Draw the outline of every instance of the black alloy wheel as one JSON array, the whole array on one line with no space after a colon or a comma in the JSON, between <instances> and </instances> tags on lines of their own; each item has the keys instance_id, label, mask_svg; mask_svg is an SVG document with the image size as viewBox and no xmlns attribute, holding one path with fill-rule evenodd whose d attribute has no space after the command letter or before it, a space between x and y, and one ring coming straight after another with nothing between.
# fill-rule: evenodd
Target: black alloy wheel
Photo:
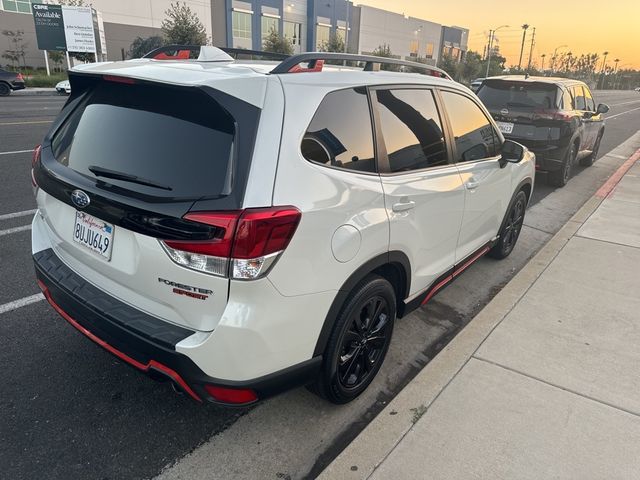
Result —
<instances>
[{"instance_id":1,"label":"black alloy wheel","mask_svg":"<svg viewBox=\"0 0 640 480\"><path fill-rule=\"evenodd\" d=\"M8 84L4 83L5 82L0 82L0 96L6 96L10 94L11 90Z\"/></svg>"},{"instance_id":2,"label":"black alloy wheel","mask_svg":"<svg viewBox=\"0 0 640 480\"><path fill-rule=\"evenodd\" d=\"M325 350L323 367L316 383L309 387L310 390L333 403L344 404L354 399L364 391L374 378L382 365L391 341L396 312L396 301L395 292L390 282L379 276L371 274L358 284L347 298L336 321Z\"/></svg>"},{"instance_id":3,"label":"black alloy wheel","mask_svg":"<svg viewBox=\"0 0 640 480\"><path fill-rule=\"evenodd\" d=\"M523 225L527 201L527 196L525 192L521 190L516 196L506 217L497 243L488 254L493 258L502 259L507 257L513 250L516 244Z\"/></svg>"},{"instance_id":4,"label":"black alloy wheel","mask_svg":"<svg viewBox=\"0 0 640 480\"><path fill-rule=\"evenodd\" d=\"M562 187L567 184L571 177L572 170L577 154L577 149L575 143L572 143L570 147L565 156L562 166L559 170L551 172L549 178L551 185L558 187Z\"/></svg>"}]
</instances>

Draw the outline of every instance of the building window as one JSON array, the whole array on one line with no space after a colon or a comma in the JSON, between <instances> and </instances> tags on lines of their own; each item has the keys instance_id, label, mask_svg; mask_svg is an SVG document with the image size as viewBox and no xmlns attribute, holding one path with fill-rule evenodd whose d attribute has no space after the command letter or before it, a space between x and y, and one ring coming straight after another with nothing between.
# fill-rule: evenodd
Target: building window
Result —
<instances>
[{"instance_id":1,"label":"building window","mask_svg":"<svg viewBox=\"0 0 640 480\"><path fill-rule=\"evenodd\" d=\"M293 45L301 45L302 40L301 37L301 30L302 26L301 23L290 22L284 21L284 34L285 38L287 38L291 41Z\"/></svg>"},{"instance_id":2,"label":"building window","mask_svg":"<svg viewBox=\"0 0 640 480\"><path fill-rule=\"evenodd\" d=\"M31 14L31 0L2 0L2 5L5 11L16 12L20 13Z\"/></svg>"},{"instance_id":3,"label":"building window","mask_svg":"<svg viewBox=\"0 0 640 480\"><path fill-rule=\"evenodd\" d=\"M244 12L236 11L232 11L232 17L233 37L240 38L251 39L251 14Z\"/></svg>"},{"instance_id":4,"label":"building window","mask_svg":"<svg viewBox=\"0 0 640 480\"><path fill-rule=\"evenodd\" d=\"M330 36L330 32L331 28L326 25L316 25L316 50L320 50L325 43L329 42Z\"/></svg>"},{"instance_id":5,"label":"building window","mask_svg":"<svg viewBox=\"0 0 640 480\"><path fill-rule=\"evenodd\" d=\"M263 42L268 37L272 30L279 33L279 19L277 18L266 16L263 15L261 20L262 40Z\"/></svg>"},{"instance_id":6,"label":"building window","mask_svg":"<svg viewBox=\"0 0 640 480\"><path fill-rule=\"evenodd\" d=\"M419 48L419 44L418 40L412 40L410 44L410 56L412 57L416 57L418 56Z\"/></svg>"},{"instance_id":7,"label":"building window","mask_svg":"<svg viewBox=\"0 0 640 480\"><path fill-rule=\"evenodd\" d=\"M434 47L433 43L427 43L426 48L425 57L429 59L433 58Z\"/></svg>"}]
</instances>

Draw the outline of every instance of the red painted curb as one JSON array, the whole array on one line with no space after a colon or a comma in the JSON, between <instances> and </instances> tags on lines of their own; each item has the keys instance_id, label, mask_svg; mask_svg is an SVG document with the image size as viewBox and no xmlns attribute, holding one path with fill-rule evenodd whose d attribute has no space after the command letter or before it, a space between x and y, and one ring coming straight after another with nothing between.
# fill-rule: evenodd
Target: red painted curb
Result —
<instances>
[{"instance_id":1,"label":"red painted curb","mask_svg":"<svg viewBox=\"0 0 640 480\"><path fill-rule=\"evenodd\" d=\"M598 190L595 194L595 196L603 199L610 195L614 189L621 180L626 173L640 158L640 148L635 153L620 166Z\"/></svg>"}]
</instances>

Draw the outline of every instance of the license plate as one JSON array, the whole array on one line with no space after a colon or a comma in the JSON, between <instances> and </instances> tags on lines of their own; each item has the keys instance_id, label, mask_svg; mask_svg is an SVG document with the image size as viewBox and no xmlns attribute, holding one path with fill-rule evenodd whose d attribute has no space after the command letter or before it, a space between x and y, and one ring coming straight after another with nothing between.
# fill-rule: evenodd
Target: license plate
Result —
<instances>
[{"instance_id":1,"label":"license plate","mask_svg":"<svg viewBox=\"0 0 640 480\"><path fill-rule=\"evenodd\" d=\"M73 240L83 246L94 252L98 253L108 261L110 260L112 250L114 226L110 224L83 212L76 211L76 215L73 234Z\"/></svg>"},{"instance_id":2,"label":"license plate","mask_svg":"<svg viewBox=\"0 0 640 480\"><path fill-rule=\"evenodd\" d=\"M512 133L514 125L513 123L503 122L496 122L497 125L500 131L504 134L508 134Z\"/></svg>"}]
</instances>

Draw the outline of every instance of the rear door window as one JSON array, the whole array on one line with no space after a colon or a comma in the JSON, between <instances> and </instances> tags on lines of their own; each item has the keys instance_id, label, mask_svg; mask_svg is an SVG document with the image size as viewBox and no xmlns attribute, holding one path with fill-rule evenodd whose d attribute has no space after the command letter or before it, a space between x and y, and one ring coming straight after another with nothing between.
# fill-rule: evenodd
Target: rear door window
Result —
<instances>
[{"instance_id":1,"label":"rear door window","mask_svg":"<svg viewBox=\"0 0 640 480\"><path fill-rule=\"evenodd\" d=\"M582 86L574 86L572 89L573 93L575 109L583 111L586 110L586 101L584 93Z\"/></svg>"},{"instance_id":2,"label":"rear door window","mask_svg":"<svg viewBox=\"0 0 640 480\"><path fill-rule=\"evenodd\" d=\"M425 89L396 89L394 90L380 90L376 91L381 130L387 151L390 173L403 172L437 166L447 165L448 157L444 139L441 121L435 102L432 91Z\"/></svg>"},{"instance_id":3,"label":"rear door window","mask_svg":"<svg viewBox=\"0 0 640 480\"><path fill-rule=\"evenodd\" d=\"M317 110L302 140L301 149L302 154L307 160L331 167L370 173L376 172L371 118L366 88L357 88L331 92L323 100Z\"/></svg>"},{"instance_id":4,"label":"rear door window","mask_svg":"<svg viewBox=\"0 0 640 480\"><path fill-rule=\"evenodd\" d=\"M574 108L573 99L571 94L569 90L563 88L562 93L562 101L561 108L565 110L573 110Z\"/></svg>"},{"instance_id":5,"label":"rear door window","mask_svg":"<svg viewBox=\"0 0 640 480\"><path fill-rule=\"evenodd\" d=\"M235 131L234 118L206 93L196 89L180 89L144 84L127 85L104 81L99 83L89 92L56 133L52 141L53 154L58 162L86 176L116 186L124 194L129 191L161 197L198 199L228 194L231 188Z\"/></svg>"},{"instance_id":6,"label":"rear door window","mask_svg":"<svg viewBox=\"0 0 640 480\"><path fill-rule=\"evenodd\" d=\"M500 151L499 138L492 125L482 110L470 99L460 94L444 91L442 95L446 111L449 117L456 147L456 162L474 161L497 156Z\"/></svg>"},{"instance_id":7,"label":"rear door window","mask_svg":"<svg viewBox=\"0 0 640 480\"><path fill-rule=\"evenodd\" d=\"M585 96L586 110L590 111L591 112L595 112L596 109L594 100L590 91L588 87L584 86L583 88Z\"/></svg>"}]
</instances>

